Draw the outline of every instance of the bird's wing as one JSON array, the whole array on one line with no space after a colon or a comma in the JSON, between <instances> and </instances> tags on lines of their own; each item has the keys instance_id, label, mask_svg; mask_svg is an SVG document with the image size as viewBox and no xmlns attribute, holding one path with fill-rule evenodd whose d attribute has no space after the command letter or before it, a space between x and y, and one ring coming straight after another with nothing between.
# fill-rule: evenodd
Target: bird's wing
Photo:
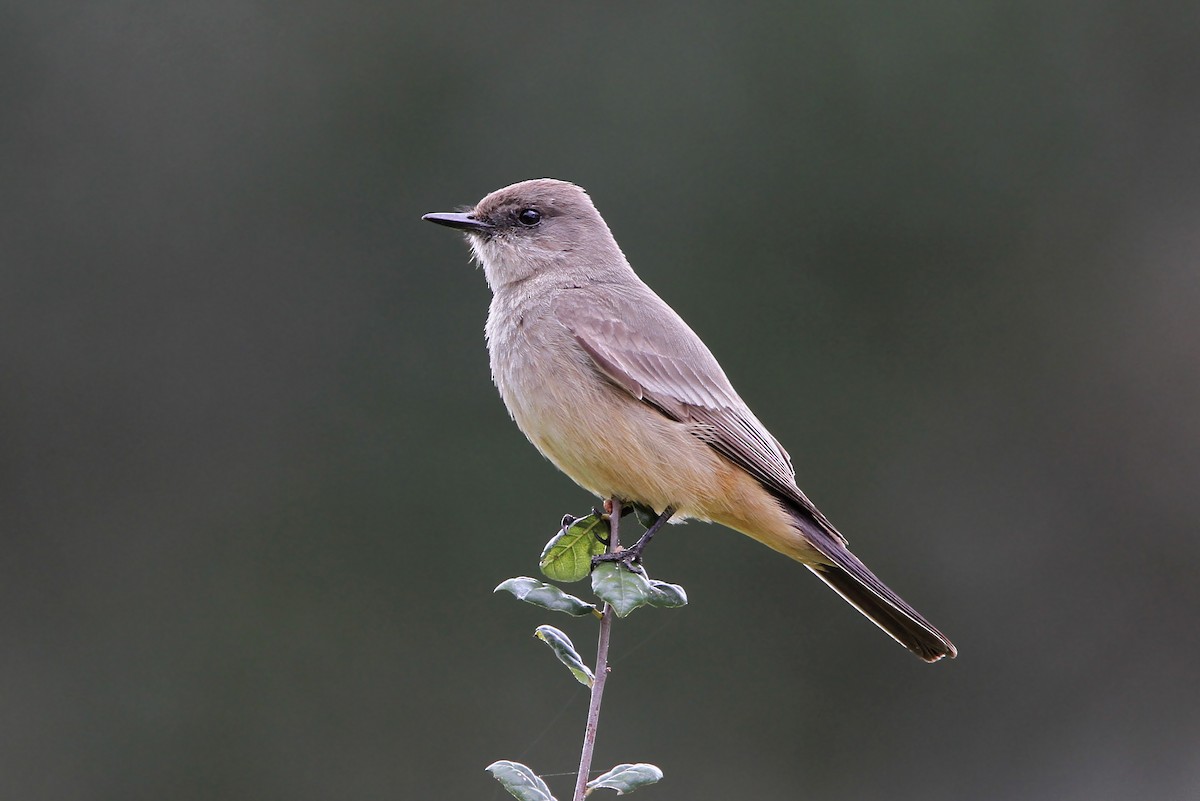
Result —
<instances>
[{"instance_id":1,"label":"bird's wing","mask_svg":"<svg viewBox=\"0 0 1200 801\"><path fill-rule=\"evenodd\" d=\"M738 396L714 356L685 322L650 289L625 294L613 302L598 298L594 288L587 292L562 292L554 305L553 313L607 378L637 399L654 406L671 419L693 425L697 435L718 452L750 473L767 489L803 515L821 540L830 536L844 544L844 539L795 484L795 473L787 453Z\"/></svg>"}]
</instances>

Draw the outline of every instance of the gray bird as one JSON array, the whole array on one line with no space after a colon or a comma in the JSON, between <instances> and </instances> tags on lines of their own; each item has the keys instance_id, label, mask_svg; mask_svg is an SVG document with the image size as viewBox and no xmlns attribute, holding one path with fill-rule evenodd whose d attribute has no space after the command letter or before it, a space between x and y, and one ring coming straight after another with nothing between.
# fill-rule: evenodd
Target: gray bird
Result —
<instances>
[{"instance_id":1,"label":"gray bird","mask_svg":"<svg viewBox=\"0 0 1200 801\"><path fill-rule=\"evenodd\" d=\"M798 487L789 455L740 398L711 352L680 316L636 275L584 189L559 180L541 179L517 183L489 194L467 213L429 213L422 219L464 231L493 294L486 329L492 376L514 421L537 449L579 485L602 498L615 498L651 509L660 515L650 534L670 518L714 521L747 535L803 564L899 643L929 663L957 653L952 643L880 580L847 547L846 540ZM631 556L639 559L645 536Z\"/></svg>"}]
</instances>

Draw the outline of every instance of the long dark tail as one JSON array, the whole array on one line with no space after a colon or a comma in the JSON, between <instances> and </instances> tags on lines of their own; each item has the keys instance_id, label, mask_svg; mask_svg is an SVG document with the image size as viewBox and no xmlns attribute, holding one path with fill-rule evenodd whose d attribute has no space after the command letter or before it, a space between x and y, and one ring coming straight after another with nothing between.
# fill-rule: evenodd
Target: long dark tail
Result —
<instances>
[{"instance_id":1,"label":"long dark tail","mask_svg":"<svg viewBox=\"0 0 1200 801\"><path fill-rule=\"evenodd\" d=\"M829 564L806 565L811 571L895 640L923 660L932 663L946 656L953 658L958 654L955 646L920 614L881 581L852 553L846 548L839 534L825 530L827 522L822 516L819 522L803 514L797 515L800 527L809 542L825 557Z\"/></svg>"},{"instance_id":2,"label":"long dark tail","mask_svg":"<svg viewBox=\"0 0 1200 801\"><path fill-rule=\"evenodd\" d=\"M853 573L840 566L809 566L810 570L895 640L926 662L935 662L946 656L953 658L957 655L956 647L922 616L880 581L848 551L862 572Z\"/></svg>"}]
</instances>

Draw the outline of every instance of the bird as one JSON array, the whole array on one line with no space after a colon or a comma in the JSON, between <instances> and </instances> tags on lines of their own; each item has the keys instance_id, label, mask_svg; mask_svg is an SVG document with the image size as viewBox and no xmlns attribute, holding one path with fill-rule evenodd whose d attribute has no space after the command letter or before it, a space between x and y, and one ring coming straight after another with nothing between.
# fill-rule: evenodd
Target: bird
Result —
<instances>
[{"instance_id":1,"label":"bird","mask_svg":"<svg viewBox=\"0 0 1200 801\"><path fill-rule=\"evenodd\" d=\"M463 232L492 292L485 332L493 380L513 420L531 443L561 471L594 495L652 510L658 518L625 558L641 559L641 550L663 523L693 519L715 522L752 538L802 564L901 645L927 663L958 655L951 641L871 572L849 549L846 539L798 487L790 455L738 395L716 358L689 325L636 274L586 191L573 183L547 178L521 181L492 192L466 211L425 214L422 219Z\"/></svg>"}]
</instances>

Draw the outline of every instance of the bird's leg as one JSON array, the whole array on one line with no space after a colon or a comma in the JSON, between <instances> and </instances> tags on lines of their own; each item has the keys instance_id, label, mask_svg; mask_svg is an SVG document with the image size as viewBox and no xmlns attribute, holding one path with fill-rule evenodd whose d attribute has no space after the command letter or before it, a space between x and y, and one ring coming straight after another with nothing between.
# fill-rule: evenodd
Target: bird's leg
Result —
<instances>
[{"instance_id":1,"label":"bird's leg","mask_svg":"<svg viewBox=\"0 0 1200 801\"><path fill-rule=\"evenodd\" d=\"M593 565L606 561L617 561L632 569L632 563L636 562L640 563L643 552L650 541L660 528L669 521L676 511L674 507L667 507L632 547L613 553L606 553L593 557Z\"/></svg>"},{"instance_id":2,"label":"bird's leg","mask_svg":"<svg viewBox=\"0 0 1200 801\"><path fill-rule=\"evenodd\" d=\"M612 515L613 503L611 499L606 499L603 504L603 511L595 507L592 508L592 513L599 517L608 517ZM621 507L620 514L622 518L634 512L635 506L627 502L623 502Z\"/></svg>"},{"instance_id":3,"label":"bird's leg","mask_svg":"<svg viewBox=\"0 0 1200 801\"><path fill-rule=\"evenodd\" d=\"M627 549L626 553L631 554L630 560L640 562L642 553L654 535L660 529L669 521L676 511L674 507L667 507L657 519L644 533L639 539L631 548Z\"/></svg>"}]
</instances>

